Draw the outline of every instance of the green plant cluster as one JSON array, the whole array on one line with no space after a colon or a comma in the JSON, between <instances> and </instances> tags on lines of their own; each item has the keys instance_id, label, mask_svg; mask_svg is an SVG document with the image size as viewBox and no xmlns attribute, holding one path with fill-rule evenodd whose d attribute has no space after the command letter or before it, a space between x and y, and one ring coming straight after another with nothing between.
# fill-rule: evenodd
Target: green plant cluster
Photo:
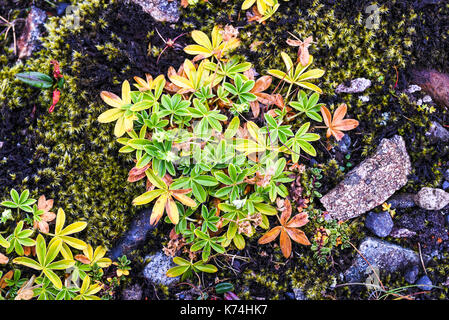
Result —
<instances>
[{"instance_id":1,"label":"green plant cluster","mask_svg":"<svg viewBox=\"0 0 449 320\"><path fill-rule=\"evenodd\" d=\"M0 270L0 299L29 300L33 298L40 300L100 300L96 294L101 291L103 285L98 281L93 282L93 279L101 279L104 273L102 268L108 267L111 263L111 259L105 258L106 248L98 247L94 251L92 247L73 235L86 229L87 222L79 221L66 225L66 213L60 208L56 215L49 211L53 206L53 200L46 200L44 196L37 201L29 197L29 189L19 194L14 188L10 193L11 199L3 201L0 205L7 208L2 215L2 224L12 224L17 221L12 232L7 236L0 235L0 246L5 250L5 254L0 252L1 264L5 265L11 263L17 266L4 274ZM33 273L30 269L39 271L39 275L34 274L28 278L22 278L22 271L19 266L27 267L27 274ZM53 233L48 228L48 222L55 220L55 225ZM74 249L83 253L74 255ZM46 228L42 226L42 222L46 224ZM61 280L62 274L66 276Z\"/></svg>"},{"instance_id":2,"label":"green plant cluster","mask_svg":"<svg viewBox=\"0 0 449 320\"><path fill-rule=\"evenodd\" d=\"M134 154L136 166L130 171L130 177L136 175L147 180L147 191L133 200L133 205L145 205L154 201L150 223L155 224L167 213L165 222L174 224L176 232L190 245L190 262L177 256L174 261L179 265L168 272L168 276L191 275L193 271L216 272L217 267L205 263L215 256L226 253L231 244L240 251L245 248L247 238L257 237L263 229L269 229L269 216L278 216L278 210L272 204L289 195L285 184L294 181L289 176L286 157L293 164L298 162L302 151L315 157L316 151L311 143L321 138L318 134L309 132L311 122L306 122L294 133L288 123L286 107L282 104L264 117L266 121L262 129L251 121L240 122L245 118L238 110L247 110L258 98L253 92L256 82L249 74L251 64L232 57L228 59L228 52L239 45L239 41L234 33L228 35L225 30L215 26L212 31L211 38L201 31L192 31L192 37L196 44L187 46L184 50L202 62L195 64L187 58L179 71L172 70L168 75L168 82L162 74L154 79L147 74L146 80L135 76L137 90L132 91L128 81L123 81L121 97L108 91L101 92L102 100L112 108L102 113L98 118L101 123L115 122L114 133L122 147L119 152ZM271 74L290 84L280 96L283 101L300 108L315 121L323 121L317 112L319 95L315 92L309 99L304 91L299 91L298 97L289 97L294 85L320 92L320 88L309 82L320 77L325 73L317 68L308 70L313 61L313 56L306 65L295 64L287 54L282 53L287 73L277 70L270 70ZM306 217L302 223L295 215L288 232L290 238L302 244L309 244L304 232L294 229L307 223ZM291 245L286 244L282 230L281 246L286 258L291 254ZM275 105L275 96L266 93L264 99L273 101L269 104ZM201 260L193 263L192 256L197 252L201 252ZM231 119L226 115L234 110L238 114ZM281 222L287 219L282 216Z\"/></svg>"}]
</instances>

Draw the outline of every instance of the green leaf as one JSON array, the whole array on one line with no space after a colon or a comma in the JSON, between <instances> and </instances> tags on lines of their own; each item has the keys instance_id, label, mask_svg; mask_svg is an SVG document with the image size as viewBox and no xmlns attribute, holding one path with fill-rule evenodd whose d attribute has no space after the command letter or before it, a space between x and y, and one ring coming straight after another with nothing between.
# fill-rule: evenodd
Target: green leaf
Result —
<instances>
[{"instance_id":1,"label":"green leaf","mask_svg":"<svg viewBox=\"0 0 449 320\"><path fill-rule=\"evenodd\" d=\"M49 76L45 74L38 72L22 72L24 73L20 73L16 74L16 78L21 81L31 86L43 89L48 89L52 87L53 85L53 79Z\"/></svg>"}]
</instances>

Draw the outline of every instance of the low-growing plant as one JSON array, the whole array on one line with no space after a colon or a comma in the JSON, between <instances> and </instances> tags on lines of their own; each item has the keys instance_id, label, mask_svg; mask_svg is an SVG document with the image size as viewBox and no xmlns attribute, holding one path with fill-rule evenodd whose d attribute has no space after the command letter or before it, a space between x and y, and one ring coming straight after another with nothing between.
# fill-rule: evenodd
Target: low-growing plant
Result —
<instances>
[{"instance_id":1,"label":"low-growing plant","mask_svg":"<svg viewBox=\"0 0 449 320\"><path fill-rule=\"evenodd\" d=\"M321 122L319 96L321 89L310 81L320 78L325 71L318 69L308 70L314 62L311 55L305 66L301 64L301 58L295 64L285 52L281 55L288 71L269 70L270 74L289 84L288 89L278 85L271 94L272 76L264 75L257 79L249 61L230 54L240 43L237 30L231 26L221 27L215 26L210 38L202 31L193 31L191 35L196 44L188 45L184 50L195 57L192 61L187 59L177 71L171 66L167 73L168 80L161 74L154 80L147 74L147 81L136 77L138 91L131 91L129 83L125 80L122 86L122 98L108 92L100 93L105 103L114 107L99 116L99 122L117 121L115 132L122 147L119 152L134 154L135 165L129 173L128 182L146 180L146 191L132 201L134 205L146 205L155 200L150 220L150 224L157 224L166 211L167 215L163 221L173 225L170 239L181 238L183 251L189 258L182 258L178 247L174 261L177 265L166 273L171 277L181 276L185 279L199 272L216 272L218 268L209 262L225 258L232 249L243 250L248 241L258 237L260 244L269 243L280 235L281 251L286 258L292 253L292 241L304 245L311 245L305 233L298 228L308 223L308 214L301 211L306 203L297 203L298 212L295 216L287 183L294 181L294 174L288 170L298 165L304 153L312 157L318 154L313 143L321 138L314 123ZM310 96L301 90L296 101L289 99L294 85L314 91ZM249 120L249 110L257 118L263 106L267 111L262 118ZM271 226L276 220L281 223L277 226ZM312 121L301 123L307 117ZM121 137L126 131L129 138ZM294 118L299 125L291 123Z\"/></svg>"},{"instance_id":2,"label":"low-growing plant","mask_svg":"<svg viewBox=\"0 0 449 320\"><path fill-rule=\"evenodd\" d=\"M27 300L34 298L41 300L99 299L95 294L99 292L102 286L98 279L98 271L110 265L112 260L105 258L106 248L98 247L94 252L92 247L73 235L81 231L87 226L86 222L78 221L64 227L66 216L63 210L59 208L57 216L48 211L53 207L53 199L47 200L44 195L40 197L37 206L35 200L31 198L28 190L24 190L20 195L14 188L11 192L12 201L8 200L1 202L0 205L10 208L17 208L17 212L8 220L11 225L17 221L12 233L5 237L0 234L0 246L5 249L5 255L0 252L1 264L8 265L10 260L14 265L28 267L26 274L23 269L16 268L6 273L0 280L0 296L6 299ZM54 234L49 232L49 225L56 217ZM84 254L78 254L73 258L73 249L82 250ZM79 288L76 283L80 277L84 284ZM68 271L68 277L61 279L61 271L64 270L64 276ZM30 270L37 270L39 274L30 275ZM97 278L94 284L90 284L90 277ZM32 252L36 258L31 257ZM47 242L46 237L51 239Z\"/></svg>"}]
</instances>

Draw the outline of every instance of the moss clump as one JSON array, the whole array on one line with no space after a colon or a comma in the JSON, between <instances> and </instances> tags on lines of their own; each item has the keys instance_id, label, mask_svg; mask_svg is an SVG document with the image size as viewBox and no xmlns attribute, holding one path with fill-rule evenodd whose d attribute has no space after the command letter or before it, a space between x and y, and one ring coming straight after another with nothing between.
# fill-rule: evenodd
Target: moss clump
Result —
<instances>
[{"instance_id":1,"label":"moss clump","mask_svg":"<svg viewBox=\"0 0 449 320\"><path fill-rule=\"evenodd\" d=\"M1 183L0 194L4 199L12 186L19 190L31 188L33 196L44 193L50 198L57 198L57 207L63 207L74 218L89 221L86 237L89 242L111 246L114 240L122 235L134 213L130 200L143 190L143 185L126 183L127 172L133 165L127 157L118 154L118 146L114 141L111 127L98 125L96 118L105 109L99 97L100 90L117 91L121 82L136 75L165 73L170 64L177 68L184 59L183 53L167 50L156 65L156 59L165 44L155 33L155 26L167 39L194 29L210 32L215 23L239 25L242 45L237 54L246 56L260 72L281 66L280 51L287 51L292 57L297 50L286 45L289 31L302 39L312 34L317 43L310 50L318 67L327 69L319 85L324 90L323 101L332 107L344 102L349 105L349 116L360 121L359 128L349 134L355 146L350 159L357 164L372 152L381 139L398 133L404 136L413 165L413 175L404 190L413 191L423 186L438 186L441 181L439 166L448 155L448 147L441 144L432 145L424 135L432 120L447 121L449 117L439 110L431 114L417 111L414 105L395 92L407 86L406 69L412 66L432 67L447 73L449 5L444 3L415 11L410 1L378 1L381 11L381 24L379 30L365 28L366 16L364 9L371 1L339 1L313 0L283 2L277 13L265 24L248 24L240 9L241 2L220 2L200 3L182 10L181 18L175 28L155 22L137 7L116 1L96 0L77 0L71 3L81 8L81 28L70 28L68 17L51 17L47 24L47 32L42 39L43 49L25 63L16 63L8 43L1 49L0 62L4 66L0 71L0 105L3 121L18 113L25 120L20 128L26 130L26 136L12 131L8 144L20 143L28 147L20 156L23 164L14 168L12 159L0 160L2 169L10 176L9 183ZM253 263L242 266L244 277L236 277L229 268L220 274L221 278L232 278L241 293L248 287L247 297L283 298L282 293L297 287L303 288L308 298L328 298L335 293L341 298L351 294L347 287L332 291L332 284L353 257L348 250L336 251L327 266L319 265L309 249L301 247L285 265L279 249L271 246L259 247L255 242L248 244L248 254L255 258ZM15 73L31 70L50 73L50 59L59 60L67 82L60 102L52 115L45 112L51 101L51 92L40 93L14 80ZM316 145L319 150L317 161L324 164L323 193L341 180L338 161L332 159L324 146ZM369 78L374 84L362 94L371 97L369 102L360 101L358 95L345 94L335 95L334 90L338 84L358 77ZM363 235L363 218L350 222L348 234L355 244ZM158 230L143 252L153 251L168 234L167 230ZM403 279L386 280L386 285L399 286L404 284ZM264 42L252 51L248 49L256 41ZM316 226L312 223L305 231L312 235ZM35 104L35 119L27 119ZM273 257L271 262L260 255L264 252ZM396 71L397 66L400 80L395 90ZM442 275L441 262L433 272ZM434 296L440 298L440 290ZM21 11L17 16L26 16Z\"/></svg>"}]
</instances>

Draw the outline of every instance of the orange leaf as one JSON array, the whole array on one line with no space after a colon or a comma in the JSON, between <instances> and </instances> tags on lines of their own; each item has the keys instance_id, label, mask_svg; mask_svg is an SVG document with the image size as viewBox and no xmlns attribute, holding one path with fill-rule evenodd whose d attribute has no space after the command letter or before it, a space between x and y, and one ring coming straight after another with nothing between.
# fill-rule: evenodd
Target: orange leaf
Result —
<instances>
[{"instance_id":1,"label":"orange leaf","mask_svg":"<svg viewBox=\"0 0 449 320\"><path fill-rule=\"evenodd\" d=\"M302 213L295 215L286 225L287 227L292 228L298 228L303 226L309 222L307 213Z\"/></svg>"},{"instance_id":2,"label":"orange leaf","mask_svg":"<svg viewBox=\"0 0 449 320\"><path fill-rule=\"evenodd\" d=\"M284 202L284 209L281 216L280 221L283 226L286 225L286 224L290 217L292 212L292 209L290 201L287 199L285 199Z\"/></svg>"},{"instance_id":3,"label":"orange leaf","mask_svg":"<svg viewBox=\"0 0 449 320\"><path fill-rule=\"evenodd\" d=\"M321 107L321 111L325 124L328 128L326 135L329 138L332 134L336 139L337 141L341 140L345 134L341 131L346 131L351 130L355 128L359 125L359 121L352 119L348 119L342 120L346 114L347 108L346 104L341 104L337 109L334 114L333 120L331 114L327 107L323 106Z\"/></svg>"},{"instance_id":4,"label":"orange leaf","mask_svg":"<svg viewBox=\"0 0 449 320\"><path fill-rule=\"evenodd\" d=\"M75 255L75 259L81 262L81 263L89 265L91 262L91 260L85 256L81 254L77 254L79 255Z\"/></svg>"},{"instance_id":5,"label":"orange leaf","mask_svg":"<svg viewBox=\"0 0 449 320\"><path fill-rule=\"evenodd\" d=\"M265 244L271 242L276 239L280 232L282 228L281 226L278 226L273 228L262 236L258 241L259 244Z\"/></svg>"},{"instance_id":6,"label":"orange leaf","mask_svg":"<svg viewBox=\"0 0 449 320\"><path fill-rule=\"evenodd\" d=\"M289 258L290 254L291 256L292 246L291 241L289 236L285 230L283 228L280 235L280 244L281 250L285 258Z\"/></svg>"},{"instance_id":7,"label":"orange leaf","mask_svg":"<svg viewBox=\"0 0 449 320\"><path fill-rule=\"evenodd\" d=\"M0 253L0 264L4 264L8 263L9 259L8 257Z\"/></svg>"},{"instance_id":8,"label":"orange leaf","mask_svg":"<svg viewBox=\"0 0 449 320\"><path fill-rule=\"evenodd\" d=\"M304 232L298 229L290 228L286 228L286 230L290 238L294 241L300 244L306 245L310 245L311 244L308 239Z\"/></svg>"},{"instance_id":9,"label":"orange leaf","mask_svg":"<svg viewBox=\"0 0 449 320\"><path fill-rule=\"evenodd\" d=\"M170 195L167 200L165 208L167 212L167 214L170 220L173 224L177 224L179 221L179 213L175 202Z\"/></svg>"}]
</instances>

